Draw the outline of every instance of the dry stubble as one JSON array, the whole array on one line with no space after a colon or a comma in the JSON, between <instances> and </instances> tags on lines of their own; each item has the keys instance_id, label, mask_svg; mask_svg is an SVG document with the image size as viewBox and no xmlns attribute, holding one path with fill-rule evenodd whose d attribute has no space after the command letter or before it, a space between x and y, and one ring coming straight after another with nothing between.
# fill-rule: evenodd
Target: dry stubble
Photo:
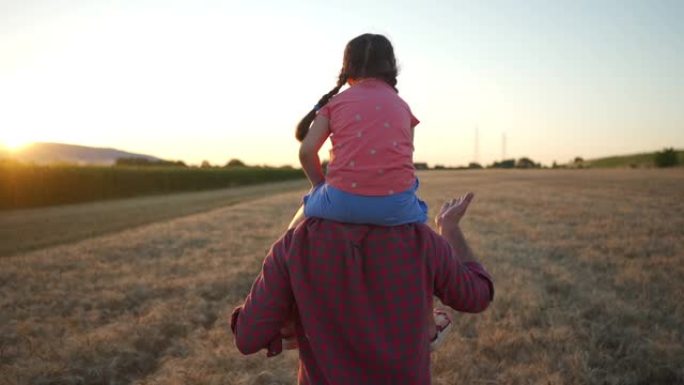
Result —
<instances>
[{"instance_id":1,"label":"dry stubble","mask_svg":"<svg viewBox=\"0 0 684 385\"><path fill-rule=\"evenodd\" d=\"M476 192L476 200L464 224L466 235L496 279L497 295L491 307L482 315L457 314L455 332L433 358L435 384L684 384L684 332L683 328L684 258L681 248L684 237L684 174L679 170L464 172L431 172L421 174L421 194L433 209L445 199L469 190ZM243 299L271 242L279 236L297 205L299 193L288 193L257 201L0 260L0 381L9 384L187 384L253 384L294 383L297 357L292 353L267 361L262 353L245 359L235 350L225 321L231 309Z\"/></svg>"}]
</instances>

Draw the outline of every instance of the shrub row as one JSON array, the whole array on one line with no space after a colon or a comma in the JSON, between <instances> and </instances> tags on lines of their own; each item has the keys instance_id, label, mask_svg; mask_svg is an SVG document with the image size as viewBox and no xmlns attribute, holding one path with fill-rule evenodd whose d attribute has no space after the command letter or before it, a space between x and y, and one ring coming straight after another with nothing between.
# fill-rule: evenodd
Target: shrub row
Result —
<instances>
[{"instance_id":1,"label":"shrub row","mask_svg":"<svg viewBox=\"0 0 684 385\"><path fill-rule=\"evenodd\" d=\"M27 165L0 161L0 210L64 204L177 192L215 189L303 178L305 174L300 170L289 168L272 168L250 167L218 168L140 167L48 166Z\"/></svg>"}]
</instances>

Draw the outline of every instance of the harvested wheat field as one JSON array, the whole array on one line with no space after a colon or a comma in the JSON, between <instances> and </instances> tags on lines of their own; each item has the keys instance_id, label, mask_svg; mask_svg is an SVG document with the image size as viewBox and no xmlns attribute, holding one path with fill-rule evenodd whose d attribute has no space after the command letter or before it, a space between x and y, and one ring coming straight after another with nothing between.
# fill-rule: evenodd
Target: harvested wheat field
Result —
<instances>
[{"instance_id":1,"label":"harvested wheat field","mask_svg":"<svg viewBox=\"0 0 684 385\"><path fill-rule=\"evenodd\" d=\"M455 314L456 327L445 345L433 355L434 384L684 384L684 169L670 170L577 170L422 172L421 196L430 204L432 215L444 199L472 190L477 196L463 224L466 237L495 278L497 294L489 310L479 315ZM196 214L0 259L0 384L290 384L296 381L296 352L269 359L263 353L243 358L235 348L226 323L231 310L244 298L271 243L283 232L304 191L282 193L275 188L272 196Z\"/></svg>"}]
</instances>

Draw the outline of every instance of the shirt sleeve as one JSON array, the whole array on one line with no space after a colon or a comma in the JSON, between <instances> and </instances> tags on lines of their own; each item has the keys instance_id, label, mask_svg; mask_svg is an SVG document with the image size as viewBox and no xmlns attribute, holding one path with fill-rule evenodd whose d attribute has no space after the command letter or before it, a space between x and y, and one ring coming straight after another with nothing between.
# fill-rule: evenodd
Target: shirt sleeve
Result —
<instances>
[{"instance_id":1,"label":"shirt sleeve","mask_svg":"<svg viewBox=\"0 0 684 385\"><path fill-rule=\"evenodd\" d=\"M493 281L490 275L480 263L470 261L465 263L459 260L446 240L441 237L437 236L438 240L435 242L436 254L434 293L444 304L458 311L473 313L484 311L493 299L494 295L494 288Z\"/></svg>"},{"instance_id":2,"label":"shirt sleeve","mask_svg":"<svg viewBox=\"0 0 684 385\"><path fill-rule=\"evenodd\" d=\"M415 117L413 113L412 113L410 109L409 108L410 122L410 127L412 127L412 128L416 126L420 123L420 120Z\"/></svg>"},{"instance_id":3,"label":"shirt sleeve","mask_svg":"<svg viewBox=\"0 0 684 385\"><path fill-rule=\"evenodd\" d=\"M331 113L331 104L332 100L331 100L318 110L318 115L323 116L329 119L330 119Z\"/></svg>"},{"instance_id":4,"label":"shirt sleeve","mask_svg":"<svg viewBox=\"0 0 684 385\"><path fill-rule=\"evenodd\" d=\"M230 325L234 335L237 348L242 354L250 354L255 353L264 348L268 350L268 357L281 353L282 347L280 330L291 315L291 311L294 299L289 280L289 275L285 262L287 246L290 242L292 231L289 231L286 235L274 244L265 259L260 273L255 280L249 293L243 305L236 308L231 317Z\"/></svg>"}]
</instances>

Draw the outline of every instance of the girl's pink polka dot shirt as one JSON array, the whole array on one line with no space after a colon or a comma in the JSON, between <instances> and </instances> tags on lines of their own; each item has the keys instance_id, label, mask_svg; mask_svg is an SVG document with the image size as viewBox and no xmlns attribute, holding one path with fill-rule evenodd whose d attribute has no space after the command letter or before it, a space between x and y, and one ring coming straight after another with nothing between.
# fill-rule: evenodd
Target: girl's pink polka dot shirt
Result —
<instances>
[{"instance_id":1,"label":"girl's pink polka dot shirt","mask_svg":"<svg viewBox=\"0 0 684 385\"><path fill-rule=\"evenodd\" d=\"M415 169L413 163L413 128L420 122L412 113L407 103L386 83L380 79L369 78L358 82L334 97L323 107L319 110L319 115L328 118L332 141L331 157L327 171L326 182L334 187L349 193L370 196L392 195L410 189L415 184Z\"/></svg>"}]
</instances>

